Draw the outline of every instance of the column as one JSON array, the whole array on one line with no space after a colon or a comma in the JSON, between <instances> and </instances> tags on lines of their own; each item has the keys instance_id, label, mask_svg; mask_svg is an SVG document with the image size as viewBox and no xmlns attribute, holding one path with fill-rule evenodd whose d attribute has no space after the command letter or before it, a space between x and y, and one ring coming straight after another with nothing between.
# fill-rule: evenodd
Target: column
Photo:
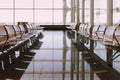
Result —
<instances>
[{"instance_id":1,"label":"column","mask_svg":"<svg viewBox=\"0 0 120 80\"><path fill-rule=\"evenodd\" d=\"M63 0L63 23L65 26L66 22L66 17L67 9L66 0Z\"/></svg>"},{"instance_id":2,"label":"column","mask_svg":"<svg viewBox=\"0 0 120 80\"><path fill-rule=\"evenodd\" d=\"M107 0L107 24L108 26L112 26L113 24L113 0Z\"/></svg>"},{"instance_id":3,"label":"column","mask_svg":"<svg viewBox=\"0 0 120 80\"><path fill-rule=\"evenodd\" d=\"M94 25L94 0L90 0L90 24L93 25Z\"/></svg>"},{"instance_id":4,"label":"column","mask_svg":"<svg viewBox=\"0 0 120 80\"><path fill-rule=\"evenodd\" d=\"M82 0L82 21L80 22L84 23L85 19L85 0Z\"/></svg>"},{"instance_id":5,"label":"column","mask_svg":"<svg viewBox=\"0 0 120 80\"><path fill-rule=\"evenodd\" d=\"M71 0L71 22L75 22L75 0Z\"/></svg>"},{"instance_id":6,"label":"column","mask_svg":"<svg viewBox=\"0 0 120 80\"><path fill-rule=\"evenodd\" d=\"M76 4L77 3L76 11L77 13L77 23L81 22L80 21L80 17L79 13L80 15L79 10L79 0L77 0Z\"/></svg>"},{"instance_id":7,"label":"column","mask_svg":"<svg viewBox=\"0 0 120 80\"><path fill-rule=\"evenodd\" d=\"M113 24L113 0L107 0L107 24L108 26L112 26ZM109 61L109 59L113 54L113 52L111 48L107 47L106 50L107 48L107 61L108 65L111 65L111 67L113 63L111 62L113 61Z\"/></svg>"}]
</instances>

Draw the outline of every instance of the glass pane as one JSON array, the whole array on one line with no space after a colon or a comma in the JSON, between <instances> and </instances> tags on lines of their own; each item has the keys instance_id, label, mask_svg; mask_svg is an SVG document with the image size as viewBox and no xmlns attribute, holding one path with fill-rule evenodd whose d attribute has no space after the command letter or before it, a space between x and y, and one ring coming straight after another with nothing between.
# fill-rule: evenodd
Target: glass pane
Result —
<instances>
[{"instance_id":1,"label":"glass pane","mask_svg":"<svg viewBox=\"0 0 120 80\"><path fill-rule=\"evenodd\" d=\"M0 7L1 8L13 8L13 0L0 0L0 4L1 2Z\"/></svg>"},{"instance_id":2,"label":"glass pane","mask_svg":"<svg viewBox=\"0 0 120 80\"><path fill-rule=\"evenodd\" d=\"M105 10L101 10L97 9L99 10L94 10L94 22L97 23L107 23L107 11Z\"/></svg>"},{"instance_id":3,"label":"glass pane","mask_svg":"<svg viewBox=\"0 0 120 80\"><path fill-rule=\"evenodd\" d=\"M81 8L79 14L80 12L79 16L80 14L80 21L82 21L82 11Z\"/></svg>"},{"instance_id":4,"label":"glass pane","mask_svg":"<svg viewBox=\"0 0 120 80\"><path fill-rule=\"evenodd\" d=\"M95 23L107 23L107 7L106 3L107 5L107 0L95 0L94 3L95 1L94 8L95 6L94 10L95 8L94 13L94 19Z\"/></svg>"},{"instance_id":5,"label":"glass pane","mask_svg":"<svg viewBox=\"0 0 120 80\"><path fill-rule=\"evenodd\" d=\"M0 23L13 23L13 10L0 10Z\"/></svg>"},{"instance_id":6,"label":"glass pane","mask_svg":"<svg viewBox=\"0 0 120 80\"><path fill-rule=\"evenodd\" d=\"M107 9L107 0L95 0L94 3L95 8Z\"/></svg>"},{"instance_id":7,"label":"glass pane","mask_svg":"<svg viewBox=\"0 0 120 80\"><path fill-rule=\"evenodd\" d=\"M79 0L79 8L82 8L82 0Z\"/></svg>"},{"instance_id":8,"label":"glass pane","mask_svg":"<svg viewBox=\"0 0 120 80\"><path fill-rule=\"evenodd\" d=\"M90 8L90 0L85 0L85 8Z\"/></svg>"},{"instance_id":9,"label":"glass pane","mask_svg":"<svg viewBox=\"0 0 120 80\"><path fill-rule=\"evenodd\" d=\"M57 23L62 24L63 22L63 10L54 10L54 23Z\"/></svg>"},{"instance_id":10,"label":"glass pane","mask_svg":"<svg viewBox=\"0 0 120 80\"><path fill-rule=\"evenodd\" d=\"M113 0L113 23L115 24L116 23L120 23L120 18L119 20L120 16L120 4L119 0Z\"/></svg>"},{"instance_id":11,"label":"glass pane","mask_svg":"<svg viewBox=\"0 0 120 80\"><path fill-rule=\"evenodd\" d=\"M15 18L16 22L23 21L29 22L33 22L33 11L31 10L16 10L15 13Z\"/></svg>"},{"instance_id":12,"label":"glass pane","mask_svg":"<svg viewBox=\"0 0 120 80\"><path fill-rule=\"evenodd\" d=\"M54 0L54 8L63 8L63 0Z\"/></svg>"},{"instance_id":13,"label":"glass pane","mask_svg":"<svg viewBox=\"0 0 120 80\"><path fill-rule=\"evenodd\" d=\"M68 13L67 11L66 18L66 25L68 22L68 25L71 21L71 11L69 11Z\"/></svg>"},{"instance_id":14,"label":"glass pane","mask_svg":"<svg viewBox=\"0 0 120 80\"><path fill-rule=\"evenodd\" d=\"M66 0L66 3L69 8L71 8L71 0Z\"/></svg>"},{"instance_id":15,"label":"glass pane","mask_svg":"<svg viewBox=\"0 0 120 80\"><path fill-rule=\"evenodd\" d=\"M15 7L18 8L33 8L33 0L15 0Z\"/></svg>"},{"instance_id":16,"label":"glass pane","mask_svg":"<svg viewBox=\"0 0 120 80\"><path fill-rule=\"evenodd\" d=\"M90 0L86 0L85 3L85 23L90 23Z\"/></svg>"},{"instance_id":17,"label":"glass pane","mask_svg":"<svg viewBox=\"0 0 120 80\"><path fill-rule=\"evenodd\" d=\"M85 23L90 23L90 10L85 10Z\"/></svg>"},{"instance_id":18,"label":"glass pane","mask_svg":"<svg viewBox=\"0 0 120 80\"><path fill-rule=\"evenodd\" d=\"M35 22L40 23L51 24L52 22L52 10L36 10L35 13Z\"/></svg>"},{"instance_id":19,"label":"glass pane","mask_svg":"<svg viewBox=\"0 0 120 80\"><path fill-rule=\"evenodd\" d=\"M35 0L35 8L52 8L52 4L53 0ZM28 1L29 1L30 0L28 0Z\"/></svg>"}]
</instances>

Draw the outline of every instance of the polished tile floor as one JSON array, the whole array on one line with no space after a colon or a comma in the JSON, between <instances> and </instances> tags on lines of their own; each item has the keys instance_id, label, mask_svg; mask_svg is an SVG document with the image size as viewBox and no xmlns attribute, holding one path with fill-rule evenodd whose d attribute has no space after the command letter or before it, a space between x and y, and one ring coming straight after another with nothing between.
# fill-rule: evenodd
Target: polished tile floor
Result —
<instances>
[{"instance_id":1,"label":"polished tile floor","mask_svg":"<svg viewBox=\"0 0 120 80\"><path fill-rule=\"evenodd\" d=\"M88 57L87 58L82 55L82 53L77 50L76 49L73 45L72 42L72 40L67 37L67 32L65 31L44 31L43 33L44 37L38 41L37 42L35 45L31 50L31 51L24 55L21 60L17 63L16 63L9 68L3 77L5 78L0 80L116 80L115 78L111 79L105 78L112 75L111 74L106 68L104 68L99 64L97 65L93 63L95 59ZM99 56L104 60L106 59L105 54L100 54L103 53L105 51L103 47L99 46L94 50L97 54ZM118 67L119 67L119 63L118 65L120 59L119 59L113 64ZM91 65L90 63L92 62L93 64ZM119 71L119 68L115 68L118 69ZM92 67L93 69L90 68ZM99 75L96 75L97 74Z\"/></svg>"},{"instance_id":2,"label":"polished tile floor","mask_svg":"<svg viewBox=\"0 0 120 80\"><path fill-rule=\"evenodd\" d=\"M44 34L44 38L41 40L39 41L43 42L41 47L38 49L34 49L32 50L36 53L34 57L30 63L28 67L25 71L22 77L21 76L21 80L82 80L82 72L81 68L82 67L77 68L78 63L81 67L81 59L80 58L79 62L73 63L71 59L73 59L71 49L71 40L67 38L66 32L62 31L44 31L43 34ZM89 80L90 78L89 69L89 65L86 63L85 62L86 67L85 67L86 69L85 74L86 72L85 79L85 80ZM95 74L95 80L99 80ZM80 55L77 56L81 57ZM72 66L75 65L76 65L76 66Z\"/></svg>"}]
</instances>

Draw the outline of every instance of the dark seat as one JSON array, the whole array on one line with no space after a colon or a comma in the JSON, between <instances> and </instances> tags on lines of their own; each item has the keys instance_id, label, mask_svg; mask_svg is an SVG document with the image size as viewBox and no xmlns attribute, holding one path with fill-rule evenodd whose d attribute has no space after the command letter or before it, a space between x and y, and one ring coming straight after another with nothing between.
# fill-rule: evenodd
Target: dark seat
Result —
<instances>
[{"instance_id":1,"label":"dark seat","mask_svg":"<svg viewBox=\"0 0 120 80\"><path fill-rule=\"evenodd\" d=\"M115 42L114 35L115 31L117 26L108 26L105 31L103 42L104 45L115 46L114 43Z\"/></svg>"},{"instance_id":2,"label":"dark seat","mask_svg":"<svg viewBox=\"0 0 120 80\"><path fill-rule=\"evenodd\" d=\"M100 26L97 31L96 34L97 34L98 40L103 40L105 31L107 27L107 25L104 24L100 25Z\"/></svg>"},{"instance_id":3,"label":"dark seat","mask_svg":"<svg viewBox=\"0 0 120 80\"><path fill-rule=\"evenodd\" d=\"M25 34L25 29L23 25L18 25L20 29L21 35L24 36Z\"/></svg>"},{"instance_id":4,"label":"dark seat","mask_svg":"<svg viewBox=\"0 0 120 80\"><path fill-rule=\"evenodd\" d=\"M24 32L27 33L28 33L28 29L26 25L27 24L29 23L27 22L18 22L18 26L21 26L19 27L23 26L24 28ZM23 29L20 30L23 31Z\"/></svg>"},{"instance_id":5,"label":"dark seat","mask_svg":"<svg viewBox=\"0 0 120 80\"><path fill-rule=\"evenodd\" d=\"M120 48L120 25L118 26L117 26L115 31L114 36L115 39L114 44L119 46Z\"/></svg>"},{"instance_id":6,"label":"dark seat","mask_svg":"<svg viewBox=\"0 0 120 80\"><path fill-rule=\"evenodd\" d=\"M13 25L13 27L15 31L15 36L17 40L17 41L21 40L22 36L22 34L19 26L15 25Z\"/></svg>"},{"instance_id":7,"label":"dark seat","mask_svg":"<svg viewBox=\"0 0 120 80\"><path fill-rule=\"evenodd\" d=\"M15 45L17 42L15 34L15 29L14 31L13 25L5 25L4 27L6 28L8 36L7 43L6 41L5 46L8 46Z\"/></svg>"},{"instance_id":8,"label":"dark seat","mask_svg":"<svg viewBox=\"0 0 120 80\"><path fill-rule=\"evenodd\" d=\"M91 28L92 26L91 25L87 25L86 29L85 27L85 31L86 31L84 36L88 38L90 37L91 33Z\"/></svg>"},{"instance_id":9,"label":"dark seat","mask_svg":"<svg viewBox=\"0 0 120 80\"><path fill-rule=\"evenodd\" d=\"M93 40L98 40L97 32L100 26L101 25L95 25L91 27L91 31L92 30L89 38Z\"/></svg>"},{"instance_id":10,"label":"dark seat","mask_svg":"<svg viewBox=\"0 0 120 80\"><path fill-rule=\"evenodd\" d=\"M0 49L3 49L4 46L7 41L8 37L8 35L7 31L4 26L0 26Z\"/></svg>"}]
</instances>

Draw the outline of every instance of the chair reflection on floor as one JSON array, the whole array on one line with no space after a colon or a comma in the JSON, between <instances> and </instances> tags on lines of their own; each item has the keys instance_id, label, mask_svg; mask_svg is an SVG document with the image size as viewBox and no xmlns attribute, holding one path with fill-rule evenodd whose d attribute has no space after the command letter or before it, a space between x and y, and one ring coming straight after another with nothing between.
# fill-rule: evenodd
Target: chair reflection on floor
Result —
<instances>
[{"instance_id":1,"label":"chair reflection on floor","mask_svg":"<svg viewBox=\"0 0 120 80\"><path fill-rule=\"evenodd\" d=\"M35 55L35 53L33 52L26 52L28 53L21 56L17 59L17 62L13 63L10 65L9 55L3 55L1 60L2 62L1 68L2 66L3 68L1 69L4 69L4 71L3 71L1 76L0 74L0 79L4 80L9 79L16 80L20 80L21 77L27 68L30 62L31 60L32 62L32 60Z\"/></svg>"}]
</instances>

